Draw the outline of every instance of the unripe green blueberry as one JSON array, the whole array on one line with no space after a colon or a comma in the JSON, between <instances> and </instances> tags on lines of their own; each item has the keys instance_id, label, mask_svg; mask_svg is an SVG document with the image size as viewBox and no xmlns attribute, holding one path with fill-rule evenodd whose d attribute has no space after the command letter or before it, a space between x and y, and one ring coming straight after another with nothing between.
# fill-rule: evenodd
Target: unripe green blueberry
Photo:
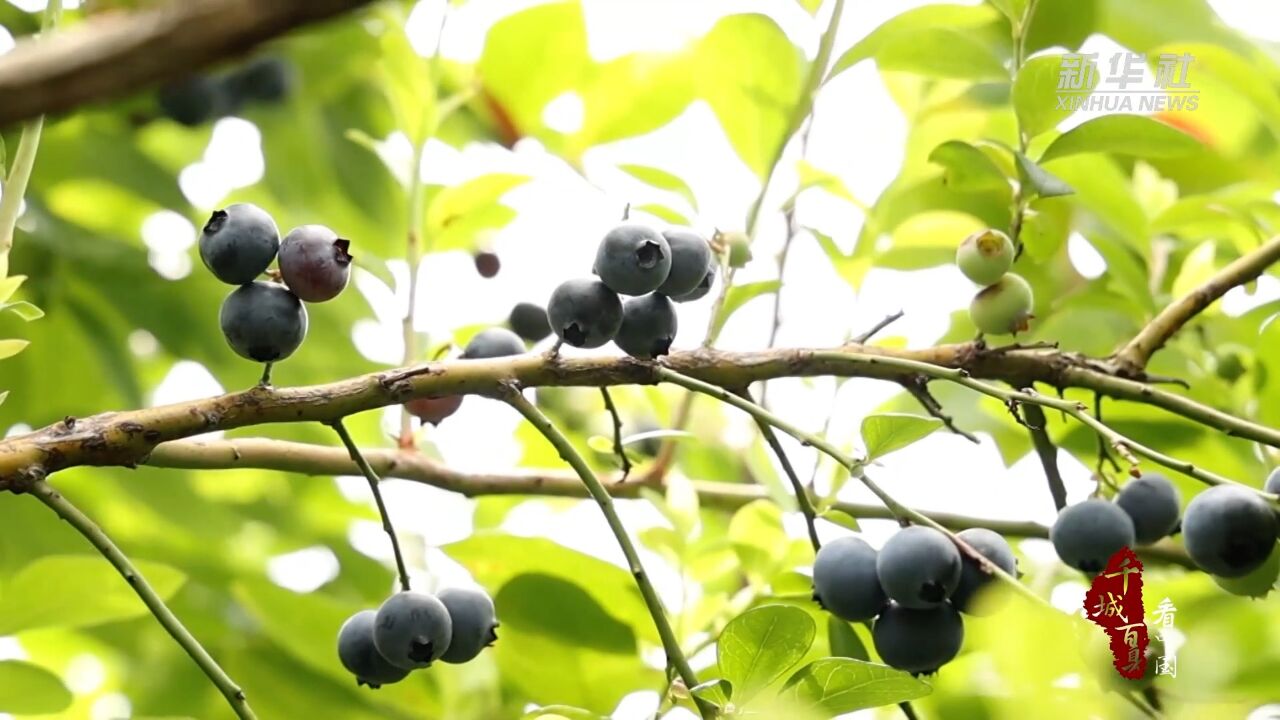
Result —
<instances>
[{"instance_id":1,"label":"unripe green blueberry","mask_svg":"<svg viewBox=\"0 0 1280 720\"><path fill-rule=\"evenodd\" d=\"M1145 545L1153 543L1170 534L1177 526L1180 513L1180 496L1176 488L1166 477L1157 473L1145 473L1140 477L1128 481L1115 498L1115 502L1130 516L1134 525L1136 543Z\"/></svg>"},{"instance_id":2,"label":"unripe green blueberry","mask_svg":"<svg viewBox=\"0 0 1280 720\"><path fill-rule=\"evenodd\" d=\"M588 279L572 279L564 282L553 291L547 307L547 314L552 331L567 344L581 348L595 348L604 345L615 337L622 323L623 317L622 304L617 294L602 282Z\"/></svg>"},{"instance_id":3,"label":"unripe green blueberry","mask_svg":"<svg viewBox=\"0 0 1280 720\"><path fill-rule=\"evenodd\" d=\"M311 224L295 228L286 235L280 246L278 264L281 277L290 290L303 301L315 303L331 300L345 289L349 281L353 258L349 253L350 241L339 237L334 231L322 225Z\"/></svg>"},{"instance_id":4,"label":"unripe green blueberry","mask_svg":"<svg viewBox=\"0 0 1280 720\"><path fill-rule=\"evenodd\" d=\"M1114 554L1123 548L1132 546L1135 541L1134 525L1128 514L1117 505L1102 499L1094 498L1066 508L1060 512L1050 531L1050 539L1059 557L1065 564L1092 575L1101 572Z\"/></svg>"},{"instance_id":5,"label":"unripe green blueberry","mask_svg":"<svg viewBox=\"0 0 1280 720\"><path fill-rule=\"evenodd\" d=\"M306 309L297 297L284 287L274 283L258 281L238 287L225 298L220 311L220 326L229 345L240 356L259 362L275 362L289 357L301 344L307 334L308 320Z\"/></svg>"},{"instance_id":6,"label":"unripe green blueberry","mask_svg":"<svg viewBox=\"0 0 1280 720\"><path fill-rule=\"evenodd\" d=\"M486 593L473 589L448 588L439 592L438 597L448 610L452 624L451 640L448 649L439 659L449 663L465 663L475 658L484 648L492 645L497 639L496 630L498 626L493 602Z\"/></svg>"},{"instance_id":7,"label":"unripe green blueberry","mask_svg":"<svg viewBox=\"0 0 1280 720\"><path fill-rule=\"evenodd\" d=\"M626 224L616 227L605 235L598 248L593 270L607 287L619 294L637 296L652 292L665 282L669 274L672 262L671 251L666 239L658 232L645 226L633 224Z\"/></svg>"},{"instance_id":8,"label":"unripe green blueberry","mask_svg":"<svg viewBox=\"0 0 1280 720\"><path fill-rule=\"evenodd\" d=\"M958 537L1006 573L1010 575L1016 575L1016 558L1007 541L1000 534L985 528L970 528L957 533ZM974 603L973 599L984 588L994 581L994 576L983 571L977 561L962 555L962 570L960 582L951 596L950 601L959 611L974 615L984 614L982 603Z\"/></svg>"},{"instance_id":9,"label":"unripe green blueberry","mask_svg":"<svg viewBox=\"0 0 1280 720\"><path fill-rule=\"evenodd\" d=\"M625 352L636 358L649 359L667 354L676 335L678 322L673 303L664 295L654 293L637 298L630 298L623 303L623 321L614 339L615 344Z\"/></svg>"},{"instance_id":10,"label":"unripe green blueberry","mask_svg":"<svg viewBox=\"0 0 1280 720\"><path fill-rule=\"evenodd\" d=\"M340 628L337 641L339 659L343 666L356 677L358 685L365 685L375 690L383 685L398 682L407 676L409 671L392 665L378 652L374 644L374 632L376 612L372 610L364 610L350 617Z\"/></svg>"},{"instance_id":11,"label":"unripe green blueberry","mask_svg":"<svg viewBox=\"0 0 1280 720\"><path fill-rule=\"evenodd\" d=\"M672 256L671 268L667 278L656 291L669 297L676 297L686 295L697 289L704 279L712 262L712 256L710 246L705 238L689 230L683 229L673 229L663 232L663 237L667 240Z\"/></svg>"},{"instance_id":12,"label":"unripe green blueberry","mask_svg":"<svg viewBox=\"0 0 1280 720\"><path fill-rule=\"evenodd\" d=\"M1009 273L1000 278L997 282L977 293L970 304L970 318L981 333L991 335L1006 335L1026 331L1033 316L1033 294L1030 285L1021 277L1013 273Z\"/></svg>"},{"instance_id":13,"label":"unripe green blueberry","mask_svg":"<svg viewBox=\"0 0 1280 720\"><path fill-rule=\"evenodd\" d=\"M994 229L979 230L965 238L957 249L956 262L962 273L973 282L984 287L994 284L1009 271L1012 266L1016 252L1013 242L1005 233Z\"/></svg>"},{"instance_id":14,"label":"unripe green blueberry","mask_svg":"<svg viewBox=\"0 0 1280 720\"><path fill-rule=\"evenodd\" d=\"M408 670L428 667L433 661L441 658L448 649L452 638L452 622L446 606L434 595L412 591L402 591L388 598L378 610L375 619L374 640L377 651L393 665Z\"/></svg>"},{"instance_id":15,"label":"unripe green blueberry","mask_svg":"<svg viewBox=\"0 0 1280 720\"><path fill-rule=\"evenodd\" d=\"M822 545L815 558L813 569L814 598L823 608L840 618L853 622L869 620L879 614L885 607L887 599L876 572L877 552L861 538L845 536Z\"/></svg>"},{"instance_id":16,"label":"unripe green blueberry","mask_svg":"<svg viewBox=\"0 0 1280 720\"><path fill-rule=\"evenodd\" d=\"M1277 537L1277 518L1270 505L1260 496L1247 488L1231 485L1217 485L1199 493L1189 502L1184 516L1182 532L1187 552L1199 568L1214 575L1229 578L1243 577L1262 565L1274 550Z\"/></svg>"},{"instance_id":17,"label":"unripe green blueberry","mask_svg":"<svg viewBox=\"0 0 1280 720\"><path fill-rule=\"evenodd\" d=\"M961 577L961 561L959 552L955 545L946 535L931 527L911 526L898 531L885 543L877 557L877 575L886 594L892 600L906 608L921 609L938 606L946 602L958 585Z\"/></svg>"},{"instance_id":18,"label":"unripe green blueberry","mask_svg":"<svg viewBox=\"0 0 1280 720\"><path fill-rule=\"evenodd\" d=\"M872 634L876 650L884 662L892 667L917 675L934 673L957 655L963 643L964 631L963 619L955 608L946 603L927 609L911 609L891 602L875 621Z\"/></svg>"}]
</instances>

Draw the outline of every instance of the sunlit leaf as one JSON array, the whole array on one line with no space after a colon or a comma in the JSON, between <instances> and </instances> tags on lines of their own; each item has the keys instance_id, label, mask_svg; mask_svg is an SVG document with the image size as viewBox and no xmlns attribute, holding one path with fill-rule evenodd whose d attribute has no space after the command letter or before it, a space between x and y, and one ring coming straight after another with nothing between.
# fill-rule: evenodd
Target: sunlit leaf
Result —
<instances>
[{"instance_id":1,"label":"sunlit leaf","mask_svg":"<svg viewBox=\"0 0 1280 720\"><path fill-rule=\"evenodd\" d=\"M1064 181L1046 170L1020 152L1015 155L1020 177L1036 196L1043 198L1049 198L1073 194L1075 190Z\"/></svg>"},{"instance_id":2,"label":"sunlit leaf","mask_svg":"<svg viewBox=\"0 0 1280 720\"><path fill-rule=\"evenodd\" d=\"M0 279L0 303L5 303L23 283L27 279L25 275L14 275Z\"/></svg>"},{"instance_id":3,"label":"sunlit leaf","mask_svg":"<svg viewBox=\"0 0 1280 720\"><path fill-rule=\"evenodd\" d=\"M938 163L946 168L945 182L948 186L957 190L978 189L1007 185L1008 180L989 156L974 146L962 141L952 140L938 145L929 155L930 162Z\"/></svg>"},{"instance_id":4,"label":"sunlit leaf","mask_svg":"<svg viewBox=\"0 0 1280 720\"><path fill-rule=\"evenodd\" d=\"M818 707L834 715L913 700L931 694L932 687L908 673L885 666L848 658L828 658L814 661L788 679L786 686L799 702Z\"/></svg>"},{"instance_id":5,"label":"sunlit leaf","mask_svg":"<svg viewBox=\"0 0 1280 720\"><path fill-rule=\"evenodd\" d=\"M1196 149L1200 145L1193 137L1169 125L1145 116L1117 114L1099 117L1085 122L1063 134L1053 141L1040 157L1042 162L1078 153L1097 152L1107 152L1149 158L1164 158L1186 154Z\"/></svg>"},{"instance_id":6,"label":"sunlit leaf","mask_svg":"<svg viewBox=\"0 0 1280 720\"><path fill-rule=\"evenodd\" d=\"M39 627L82 627L135 617L149 611L123 577L103 557L84 555L52 555L35 560L24 567L4 586L0 602L0 634L6 635ZM163 600L172 596L185 581L184 573L166 565L135 560L133 564Z\"/></svg>"},{"instance_id":7,"label":"sunlit leaf","mask_svg":"<svg viewBox=\"0 0 1280 720\"><path fill-rule=\"evenodd\" d=\"M938 4L909 10L886 21L844 53L835 63L829 75L828 80L865 59L875 58L879 61L884 54L898 52L901 65L910 57L906 51L914 40L920 49L914 54L917 68L940 69L948 77L962 76L962 70L979 69L979 76L988 76L994 72L993 61L999 63L994 54L971 39L981 27L995 24L999 15L991 7ZM965 60L954 67L947 68L953 37L964 34L971 36L969 41L956 41L955 45L966 45L958 54ZM924 43L922 35L934 33L933 42L939 41L938 30L949 33L941 45ZM946 47L948 52L937 52L939 47Z\"/></svg>"},{"instance_id":8,"label":"sunlit leaf","mask_svg":"<svg viewBox=\"0 0 1280 720\"><path fill-rule=\"evenodd\" d=\"M35 715L57 713L67 709L72 703L72 695L55 673L33 664L16 660L0 660L0 712L22 715Z\"/></svg>"},{"instance_id":9,"label":"sunlit leaf","mask_svg":"<svg viewBox=\"0 0 1280 720\"><path fill-rule=\"evenodd\" d=\"M631 212L636 213L646 213L673 225L686 226L690 224L689 220L686 216L675 210L667 206L657 203L647 203L631 207Z\"/></svg>"},{"instance_id":10,"label":"sunlit leaf","mask_svg":"<svg viewBox=\"0 0 1280 720\"><path fill-rule=\"evenodd\" d=\"M833 656L865 661L869 661L869 654L854 628L847 622L832 615L828 619L827 627L828 633L828 645Z\"/></svg>"},{"instance_id":11,"label":"sunlit leaf","mask_svg":"<svg viewBox=\"0 0 1280 720\"><path fill-rule=\"evenodd\" d=\"M11 357L19 353L29 345L30 341L19 339L5 339L0 341L0 360Z\"/></svg>"},{"instance_id":12,"label":"sunlit leaf","mask_svg":"<svg viewBox=\"0 0 1280 720\"><path fill-rule=\"evenodd\" d=\"M781 282L777 280L768 280L734 285L727 294L723 309L718 318L717 329L721 328L736 311L752 300L760 296L777 292L781 286Z\"/></svg>"},{"instance_id":13,"label":"sunlit leaf","mask_svg":"<svg viewBox=\"0 0 1280 720\"><path fill-rule=\"evenodd\" d=\"M658 168L640 165L625 164L619 165L619 169L647 184L657 188L675 193L684 198L695 211L697 208L697 202L692 190L685 181L673 174Z\"/></svg>"},{"instance_id":14,"label":"sunlit leaf","mask_svg":"<svg viewBox=\"0 0 1280 720\"><path fill-rule=\"evenodd\" d=\"M1059 88L1062 71L1063 55L1045 55L1029 59L1019 71L1013 85L1013 98L1014 106L1022 131L1033 137L1051 129L1074 112L1072 103L1068 103L1066 108L1060 107L1059 98L1065 92ZM1087 75L1090 84L1087 90L1092 91L1099 83L1099 75ZM1087 93L1070 97L1087 97Z\"/></svg>"},{"instance_id":15,"label":"sunlit leaf","mask_svg":"<svg viewBox=\"0 0 1280 720\"><path fill-rule=\"evenodd\" d=\"M864 417L861 426L861 436L870 461L906 447L924 438L942 426L942 421L935 418L903 414L875 414Z\"/></svg>"},{"instance_id":16,"label":"sunlit leaf","mask_svg":"<svg viewBox=\"0 0 1280 720\"><path fill-rule=\"evenodd\" d=\"M32 321L43 317L44 313L41 309L30 303L25 301L20 301L12 303L0 303L0 313L9 312L17 316L25 321Z\"/></svg>"},{"instance_id":17,"label":"sunlit leaf","mask_svg":"<svg viewBox=\"0 0 1280 720\"><path fill-rule=\"evenodd\" d=\"M717 707L724 708L728 705L733 695L733 687L729 681L717 678L705 681L690 690L693 696L711 703Z\"/></svg>"},{"instance_id":18,"label":"sunlit leaf","mask_svg":"<svg viewBox=\"0 0 1280 720\"><path fill-rule=\"evenodd\" d=\"M717 661L721 674L733 687L735 705L742 706L749 702L755 695L781 677L789 669L802 659L814 640L816 629L815 623L808 613L798 608L784 605L766 605L749 610L730 621L720 636L717 645Z\"/></svg>"}]
</instances>

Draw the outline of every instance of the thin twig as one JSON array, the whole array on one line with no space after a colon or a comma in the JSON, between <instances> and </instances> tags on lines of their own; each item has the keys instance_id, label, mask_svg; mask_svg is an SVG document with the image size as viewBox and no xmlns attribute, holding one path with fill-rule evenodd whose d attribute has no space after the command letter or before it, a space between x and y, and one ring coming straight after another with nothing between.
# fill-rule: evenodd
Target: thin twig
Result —
<instances>
[{"instance_id":1,"label":"thin twig","mask_svg":"<svg viewBox=\"0 0 1280 720\"><path fill-rule=\"evenodd\" d=\"M607 387L601 387L600 390L605 406L611 417L613 428L613 439L614 451L618 458L622 469L622 474L620 482L625 482L633 468L623 445L622 426L622 421Z\"/></svg>"},{"instance_id":2,"label":"thin twig","mask_svg":"<svg viewBox=\"0 0 1280 720\"><path fill-rule=\"evenodd\" d=\"M804 487L771 425L761 419L753 417L763 437L776 457L791 485L799 508L804 517L811 545L816 554L821 548L821 544L816 528L817 515L808 493ZM743 388L736 393L745 400L754 403L748 388Z\"/></svg>"},{"instance_id":3,"label":"thin twig","mask_svg":"<svg viewBox=\"0 0 1280 720\"><path fill-rule=\"evenodd\" d=\"M661 639L669 662L688 688L696 687L699 683L674 633L666 611L641 562L638 554L614 506L612 498L571 443L547 417L516 388L508 386L503 399L525 417L557 450L561 457L574 469L603 514L624 555ZM710 720L716 716L715 707L695 697L694 701L704 719Z\"/></svg>"},{"instance_id":4,"label":"thin twig","mask_svg":"<svg viewBox=\"0 0 1280 720\"><path fill-rule=\"evenodd\" d=\"M263 365L263 371L258 384L259 387L270 387L271 383L271 375L274 363L272 362L265 362Z\"/></svg>"},{"instance_id":5,"label":"thin twig","mask_svg":"<svg viewBox=\"0 0 1280 720\"><path fill-rule=\"evenodd\" d=\"M863 333L852 338L851 342L858 345L862 345L866 343L875 335L880 331L903 317L905 313L900 309L879 321L869 329Z\"/></svg>"},{"instance_id":6,"label":"thin twig","mask_svg":"<svg viewBox=\"0 0 1280 720\"><path fill-rule=\"evenodd\" d=\"M897 704L906 719L909 720L918 720L918 716L915 712L913 707L909 701L904 701Z\"/></svg>"},{"instance_id":7,"label":"thin twig","mask_svg":"<svg viewBox=\"0 0 1280 720\"><path fill-rule=\"evenodd\" d=\"M901 383L905 390L915 398L928 414L939 420L953 433L961 436L975 444L979 445L980 441L975 435L958 427L954 422L954 418L945 412L943 406L931 393L926 382L920 378L912 378Z\"/></svg>"},{"instance_id":8,"label":"thin twig","mask_svg":"<svg viewBox=\"0 0 1280 720\"><path fill-rule=\"evenodd\" d=\"M411 589L409 577L398 540L380 491L380 478L365 458L345 427L341 418L330 423L346 448L348 453L368 482L382 521L382 526L390 541L402 590L407 592Z\"/></svg>"},{"instance_id":9,"label":"thin twig","mask_svg":"<svg viewBox=\"0 0 1280 720\"><path fill-rule=\"evenodd\" d=\"M244 692L226 673L181 622L127 557L94 522L44 480L38 480L31 485L30 492L86 538L117 570L143 602L154 617L194 661L225 698L237 716L243 720L252 720L256 717L247 702Z\"/></svg>"},{"instance_id":10,"label":"thin twig","mask_svg":"<svg viewBox=\"0 0 1280 720\"><path fill-rule=\"evenodd\" d=\"M1047 434L1047 419L1041 407L1026 403L1023 407L1028 423L1033 445L1044 470L1049 490L1056 509L1061 512L1066 506L1066 491L1057 460L1058 449Z\"/></svg>"}]
</instances>

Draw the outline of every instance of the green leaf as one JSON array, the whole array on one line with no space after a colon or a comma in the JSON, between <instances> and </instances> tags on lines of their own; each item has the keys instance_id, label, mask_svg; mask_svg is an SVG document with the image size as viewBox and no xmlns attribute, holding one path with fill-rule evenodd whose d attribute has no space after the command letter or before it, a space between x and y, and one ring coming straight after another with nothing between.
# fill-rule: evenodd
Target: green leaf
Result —
<instances>
[{"instance_id":1,"label":"green leaf","mask_svg":"<svg viewBox=\"0 0 1280 720\"><path fill-rule=\"evenodd\" d=\"M822 518L847 529L857 532L861 530L860 526L856 518L844 511L834 508L829 508L822 511L820 515Z\"/></svg>"},{"instance_id":2,"label":"green leaf","mask_svg":"<svg viewBox=\"0 0 1280 720\"><path fill-rule=\"evenodd\" d=\"M761 499L747 504L734 513L728 528L728 537L744 573L765 576L771 575L785 555L785 546L789 539L783 529L781 512L776 503Z\"/></svg>"},{"instance_id":3,"label":"green leaf","mask_svg":"<svg viewBox=\"0 0 1280 720\"><path fill-rule=\"evenodd\" d=\"M1030 187L1038 197L1049 198L1073 194L1075 190L1064 181L1046 170L1038 164L1027 157L1019 151L1015 157L1022 182Z\"/></svg>"},{"instance_id":4,"label":"green leaf","mask_svg":"<svg viewBox=\"0 0 1280 720\"><path fill-rule=\"evenodd\" d=\"M1083 123L1055 139L1043 153L1039 162L1043 163L1054 159L1080 153L1093 153L1106 152L1148 158L1164 158L1184 155L1200 148L1200 143L1191 136L1169 125L1146 116L1118 114L1099 117Z\"/></svg>"},{"instance_id":5,"label":"green leaf","mask_svg":"<svg viewBox=\"0 0 1280 720\"><path fill-rule=\"evenodd\" d=\"M426 211L427 232L433 236L433 248L440 250L470 247L480 231L502 227L516 216L514 210L499 203L500 199L510 190L528 181L529 176L509 173L490 173L469 180L461 184L444 188L433 194Z\"/></svg>"},{"instance_id":6,"label":"green leaf","mask_svg":"<svg viewBox=\"0 0 1280 720\"><path fill-rule=\"evenodd\" d=\"M1186 255L1171 288L1173 297L1183 297L1202 285L1215 274L1216 244L1215 240L1209 239L1200 243Z\"/></svg>"},{"instance_id":7,"label":"green leaf","mask_svg":"<svg viewBox=\"0 0 1280 720\"><path fill-rule=\"evenodd\" d=\"M947 78L977 81L996 81L1005 79L1008 75L998 49L985 41L983 37L948 27L932 27L922 29L910 36L895 37L886 42L876 54L877 66L882 70L904 71L935 78ZM939 48L946 48L946 52L940 52Z\"/></svg>"},{"instance_id":8,"label":"green leaf","mask_svg":"<svg viewBox=\"0 0 1280 720\"><path fill-rule=\"evenodd\" d=\"M656 188L676 193L685 199L696 212L698 206L696 199L691 189L686 182L677 176L664 170L647 166L627 164L618 166L618 168L643 182Z\"/></svg>"},{"instance_id":9,"label":"green leaf","mask_svg":"<svg viewBox=\"0 0 1280 720\"><path fill-rule=\"evenodd\" d=\"M717 659L721 674L733 687L735 704L741 707L762 690L771 684L802 659L814 641L817 626L809 613L797 607L785 605L766 605L749 610L730 621L720 635L717 645Z\"/></svg>"},{"instance_id":10,"label":"green leaf","mask_svg":"<svg viewBox=\"0 0 1280 720\"><path fill-rule=\"evenodd\" d=\"M942 426L942 421L934 418L907 414L886 413L869 415L864 418L861 425L861 435L866 448L868 461L881 457L910 445L924 438Z\"/></svg>"},{"instance_id":11,"label":"green leaf","mask_svg":"<svg viewBox=\"0 0 1280 720\"><path fill-rule=\"evenodd\" d=\"M331 628L334 633L349 617L362 608L353 603L343 602L319 592L297 593L261 579L244 578L232 587L232 593L249 615L255 619L265 635L290 656L305 665L325 673L334 678L343 678L349 675L332 651L332 637L316 632L316 628Z\"/></svg>"},{"instance_id":12,"label":"green leaf","mask_svg":"<svg viewBox=\"0 0 1280 720\"><path fill-rule=\"evenodd\" d=\"M1001 73L1005 72L997 57L971 40L955 39L976 35L981 28L996 26L999 15L990 7L939 4L916 8L889 19L848 50L837 60L828 76L827 81L865 59L876 58L882 69L891 69L882 63L883 56L898 54L899 63L905 62L904 51L914 41L921 47L914 53L917 67L940 69L947 77L956 77L960 69L947 67L953 45L965 44L967 49L960 52L972 62L975 51L981 76L987 76L994 72L993 60L999 65ZM924 38L931 33L931 41L943 40L944 45L924 46Z\"/></svg>"},{"instance_id":13,"label":"green leaf","mask_svg":"<svg viewBox=\"0 0 1280 720\"><path fill-rule=\"evenodd\" d=\"M693 696L711 703L717 707L722 709L728 706L733 694L733 686L729 681L718 678L702 682L690 690Z\"/></svg>"},{"instance_id":14,"label":"green leaf","mask_svg":"<svg viewBox=\"0 0 1280 720\"><path fill-rule=\"evenodd\" d=\"M1025 12L1028 0L991 0L991 4L999 10L1013 23L1016 25L1020 22Z\"/></svg>"},{"instance_id":15,"label":"green leaf","mask_svg":"<svg viewBox=\"0 0 1280 720\"><path fill-rule=\"evenodd\" d=\"M719 317L715 330L717 332L721 329L733 313L750 301L759 296L777 292L781 286L781 282L777 280L768 280L742 284L733 286L727 294L723 310Z\"/></svg>"},{"instance_id":16,"label":"green leaf","mask_svg":"<svg viewBox=\"0 0 1280 720\"><path fill-rule=\"evenodd\" d=\"M39 666L16 660L0 661L0 712L22 715L33 715L57 713L69 708L74 698L57 675Z\"/></svg>"},{"instance_id":17,"label":"green leaf","mask_svg":"<svg viewBox=\"0 0 1280 720\"><path fill-rule=\"evenodd\" d=\"M5 586L0 602L0 636L43 627L82 627L135 617L146 613L147 609L130 586L107 561L97 556L79 555L52 555L35 560L19 570ZM169 566L145 561L134 561L135 567L163 600L171 597L185 581L185 575Z\"/></svg>"},{"instance_id":18,"label":"green leaf","mask_svg":"<svg viewBox=\"0 0 1280 720\"><path fill-rule=\"evenodd\" d=\"M950 188L961 191L968 190L980 190L1008 185L1008 179L987 153L968 143L957 140L950 140L935 147L928 157L929 161L945 167L944 183Z\"/></svg>"},{"instance_id":19,"label":"green leaf","mask_svg":"<svg viewBox=\"0 0 1280 720\"><path fill-rule=\"evenodd\" d=\"M690 224L689 219L681 213L667 206L656 203L647 203L640 205L632 206L630 211L647 213L673 225L686 226Z\"/></svg>"},{"instance_id":20,"label":"green leaf","mask_svg":"<svg viewBox=\"0 0 1280 720\"><path fill-rule=\"evenodd\" d=\"M790 677L785 686L799 703L835 715L894 704L923 697L932 693L932 687L907 673L886 666L848 658L827 658L814 661Z\"/></svg>"},{"instance_id":21,"label":"green leaf","mask_svg":"<svg viewBox=\"0 0 1280 720\"><path fill-rule=\"evenodd\" d=\"M30 302L22 301L11 303L0 303L0 313L6 312L10 312L16 315L25 321L32 321L40 318L44 316L44 312Z\"/></svg>"},{"instance_id":22,"label":"green leaf","mask_svg":"<svg viewBox=\"0 0 1280 720\"><path fill-rule=\"evenodd\" d=\"M847 622L832 615L828 617L828 643L832 656L869 661L869 654L854 628Z\"/></svg>"},{"instance_id":23,"label":"green leaf","mask_svg":"<svg viewBox=\"0 0 1280 720\"><path fill-rule=\"evenodd\" d=\"M820 188L836 196L849 202L865 212L869 209L866 204L854 196L842 179L838 175L819 168L807 160L801 159L796 163L799 179L798 189L796 195L809 188Z\"/></svg>"},{"instance_id":24,"label":"green leaf","mask_svg":"<svg viewBox=\"0 0 1280 720\"><path fill-rule=\"evenodd\" d=\"M0 405L3 405L9 394L9 391L0 391Z\"/></svg>"},{"instance_id":25,"label":"green leaf","mask_svg":"<svg viewBox=\"0 0 1280 720\"><path fill-rule=\"evenodd\" d=\"M1072 114L1074 110L1060 107L1058 101L1061 91L1058 86L1062 70L1062 55L1046 55L1030 59L1021 67L1013 85L1013 102L1021 130L1030 136L1034 137L1052 128ZM1090 91L1095 89L1099 81L1099 75L1090 75Z\"/></svg>"},{"instance_id":26,"label":"green leaf","mask_svg":"<svg viewBox=\"0 0 1280 720\"><path fill-rule=\"evenodd\" d=\"M15 275L4 278L0 278L0 303L5 303L23 283L27 279L25 275Z\"/></svg>"},{"instance_id":27,"label":"green leaf","mask_svg":"<svg viewBox=\"0 0 1280 720\"><path fill-rule=\"evenodd\" d=\"M30 344L28 340L14 339L0 340L0 360L6 359L19 353Z\"/></svg>"}]
</instances>

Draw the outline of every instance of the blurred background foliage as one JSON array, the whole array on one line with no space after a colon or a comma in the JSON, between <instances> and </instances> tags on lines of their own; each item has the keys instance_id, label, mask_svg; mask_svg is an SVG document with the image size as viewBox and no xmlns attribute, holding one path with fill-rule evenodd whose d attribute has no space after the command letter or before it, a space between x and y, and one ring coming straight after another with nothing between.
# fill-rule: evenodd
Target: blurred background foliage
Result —
<instances>
[{"instance_id":1,"label":"blurred background foliage","mask_svg":"<svg viewBox=\"0 0 1280 720\"><path fill-rule=\"evenodd\" d=\"M14 432L72 417L151 404L177 364L203 367L222 389L249 387L260 371L226 349L215 320L225 287L199 268L194 234L211 208L234 200L261 204L283 228L320 221L353 238L364 286L394 285L410 224L421 227L429 255L487 250L518 216L507 194L581 172L608 192L637 199L641 219L742 230L745 214L703 213L689 182L634 152L613 176L586 173L592 149L657 132L697 104L714 114L717 138L757 185L770 173L832 2L717 3L698 31L667 49L611 53L594 46L587 13L610 13L606 3L453 3L451 12L476 11L488 24L476 57L431 59L404 29L413 12L438 21L441 3L382 1L355 15L278 40L266 52L292 67L293 90L281 105L244 107L240 119L187 128L157 115L152 93L49 120L21 221L11 271L29 278L14 297L46 313L0 312L0 336L31 343L0 363L0 428ZM393 586L385 555L353 542L352 524L376 518L364 496L330 480L262 471L77 468L55 478L131 555L266 718L513 718L540 704L566 704L599 716L643 717L664 685L656 635L625 569L547 538L512 532L508 520L529 505L526 498L483 497L463 504L474 531L436 548L422 536L409 546L427 588L457 564L496 598L503 639L474 664L436 667L374 693L358 688L336 661L334 633L347 614L377 604ZM1191 52L1201 107L1082 136L1038 164L1075 192L1032 199L1018 269L1036 288L1038 318L1029 337L1095 356L1110 353L1165 304L1280 230L1280 46L1224 24L1204 0L1040 0L1024 51L1072 52L1101 35L1136 53ZM846 23L830 84L871 64L907 124L899 171L876 198L859 199L849 188L860 161L846 151L787 165L791 183L765 213L792 197L841 203L857 222L801 233L853 292L881 270L916 272L951 264L956 242L977 227L1010 225L1019 123L1031 130L1025 155L1037 159L1060 138L1051 59L1034 58L1011 83L1012 23L1026 0L921 6L873 27ZM28 498L3 496L0 511L0 651L0 711L74 718L225 716L222 699L83 540ZM809 550L767 451L719 408L699 403L666 492L623 504L648 508L640 538L677 614L676 625L705 681L718 677L714 637L753 605L783 605L811 643L770 682L776 690L805 662L834 655L868 659L868 632L830 621L809 599ZM924 718L1120 717L1135 712L1108 693L1062 620L1013 601L993 617L969 621L965 651L915 704ZM1146 604L1173 597L1184 642L1179 677L1158 679L1169 718L1239 717L1280 697L1280 603L1232 596L1202 574L1150 566ZM1272 298L1236 315L1212 306L1155 358L1150 371L1187 379L1190 398L1268 425L1280 424L1280 303ZM1172 455L1257 486L1276 456L1143 405L1110 403L1104 416L1116 429ZM279 384L323 383L390 365L357 347L352 328L377 317L377 292L348 292L340 301L310 306L310 340L276 372ZM426 140L501 156L535 147L559 159L545 176L516 165L428 185L420 216L411 216L406 149ZM1029 436L998 403L955 387L934 389L959 426L991 438L1007 466L1031 452ZM588 389L545 389L537 399L602 470L614 469L597 394ZM1080 578L1024 543L1024 582L1057 604L1075 605ZM731 512L700 506L686 479L765 483L775 499ZM217 132L253 137L264 171L212 182L192 165L218 166ZM616 393L632 431L670 426L676 392L636 387ZM1050 436L1085 467L1097 465L1096 439L1081 427L1050 416ZM333 567L301 592L273 578L272 567L319 552ZM519 427L520 466L560 467L553 451L527 426ZM325 427L278 425L229 433L334 444ZM753 700L763 713L802 718L803 684ZM544 245L543 265L503 271L562 276L559 237L538 235L508 241ZM348 423L364 446L389 445L388 414L368 413ZM546 522L599 520L575 500L540 500ZM0 2L0 25L19 40L39 27L37 15ZM1070 250L1076 236L1104 260L1105 272L1083 275ZM421 338L422 353L468 338L475 324ZM937 343L973 338L966 312L957 311ZM547 109L571 94L581 121L565 126ZM799 422L821 428L827 407L809 403ZM918 413L910 396L896 395L879 409ZM777 274L769 256L756 253L761 280ZM1258 286L1276 296L1274 267ZM654 449L639 441L630 446L639 461ZM1199 487L1176 477L1186 501ZM12 156L18 132L0 133ZM440 454L428 428L422 450Z\"/></svg>"}]
</instances>

